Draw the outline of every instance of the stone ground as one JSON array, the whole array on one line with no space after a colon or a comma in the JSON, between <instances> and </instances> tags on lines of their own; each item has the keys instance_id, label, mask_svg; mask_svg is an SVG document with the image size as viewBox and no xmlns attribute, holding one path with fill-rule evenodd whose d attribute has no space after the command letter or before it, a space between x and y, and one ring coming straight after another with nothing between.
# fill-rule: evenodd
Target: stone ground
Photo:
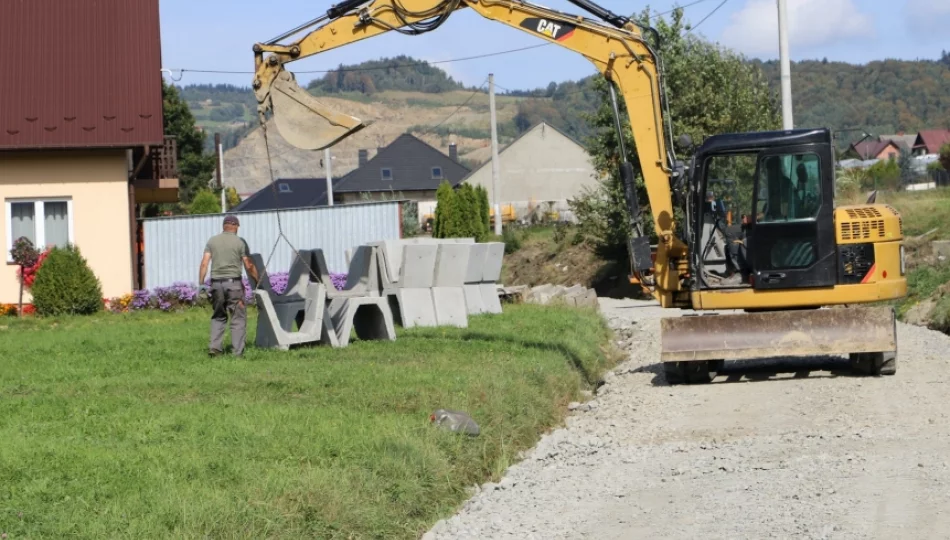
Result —
<instances>
[{"instance_id":1,"label":"stone ground","mask_svg":"<svg viewBox=\"0 0 950 540\"><path fill-rule=\"evenodd\" d=\"M850 376L845 359L831 358L727 363L724 372L710 385L668 387L658 364L659 317L671 314L649 302L600 299L601 308L631 356L606 377L607 382L588 403L574 405L565 426L549 434L497 484L482 485L456 516L438 523L424 539L511 538L557 539L562 538L882 538L950 538L950 347L950 336L914 326L898 324L899 354L897 375L879 378Z\"/></svg>"}]
</instances>

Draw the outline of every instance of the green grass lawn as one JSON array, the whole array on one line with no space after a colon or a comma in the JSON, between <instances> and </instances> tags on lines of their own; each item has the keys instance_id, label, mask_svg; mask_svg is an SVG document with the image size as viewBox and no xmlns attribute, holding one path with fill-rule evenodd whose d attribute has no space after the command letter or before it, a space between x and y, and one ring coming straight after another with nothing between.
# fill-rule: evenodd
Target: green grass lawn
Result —
<instances>
[{"instance_id":1,"label":"green grass lawn","mask_svg":"<svg viewBox=\"0 0 950 540\"><path fill-rule=\"evenodd\" d=\"M495 478L545 431L562 421L566 404L610 365L609 330L596 313L521 305L507 306L504 316L471 318L469 329L398 329L398 342L355 342L345 349L308 348L283 352L248 349L245 359L206 357L209 311L199 310L181 314L144 313L49 320L0 319L0 526L9 537L248 538L281 537L414 538L467 499L466 487ZM427 422L436 407L468 410L483 429L475 439L436 429ZM249 310L249 344L254 342L255 311Z\"/></svg>"},{"instance_id":2,"label":"green grass lawn","mask_svg":"<svg viewBox=\"0 0 950 540\"><path fill-rule=\"evenodd\" d=\"M928 239L950 239L950 189L946 188L915 192L885 193L878 201L891 204L901 213L904 225L904 233L908 236L915 236L923 234L934 229L938 230Z\"/></svg>"}]
</instances>

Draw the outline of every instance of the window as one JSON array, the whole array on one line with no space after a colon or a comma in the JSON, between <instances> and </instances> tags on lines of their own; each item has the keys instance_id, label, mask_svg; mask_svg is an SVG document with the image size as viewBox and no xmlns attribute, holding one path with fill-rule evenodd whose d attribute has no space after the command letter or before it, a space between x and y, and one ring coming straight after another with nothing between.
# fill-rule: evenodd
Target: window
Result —
<instances>
[{"instance_id":1,"label":"window","mask_svg":"<svg viewBox=\"0 0 950 540\"><path fill-rule=\"evenodd\" d=\"M813 219L817 217L821 202L819 157L814 154L798 154L794 155L778 155L768 156L762 159L759 170L759 190L757 200L757 222L780 222Z\"/></svg>"},{"instance_id":2,"label":"window","mask_svg":"<svg viewBox=\"0 0 950 540\"><path fill-rule=\"evenodd\" d=\"M39 250L48 246L64 247L69 243L74 243L72 212L72 201L68 199L41 199L37 200L7 199L6 204L6 227L7 235L6 242L7 262L13 262L10 252L15 241L22 237L27 237Z\"/></svg>"},{"instance_id":3,"label":"window","mask_svg":"<svg viewBox=\"0 0 950 540\"><path fill-rule=\"evenodd\" d=\"M280 183L279 186L279 191L282 193L290 193L291 189L289 185L285 183Z\"/></svg>"},{"instance_id":4,"label":"window","mask_svg":"<svg viewBox=\"0 0 950 540\"><path fill-rule=\"evenodd\" d=\"M432 167L431 171L432 173L432 179L437 180L441 180L443 177L442 168L440 167Z\"/></svg>"},{"instance_id":5,"label":"window","mask_svg":"<svg viewBox=\"0 0 950 540\"><path fill-rule=\"evenodd\" d=\"M393 178L393 174L391 169L389 168L382 168L381 170L382 180L385 181L391 181Z\"/></svg>"}]
</instances>

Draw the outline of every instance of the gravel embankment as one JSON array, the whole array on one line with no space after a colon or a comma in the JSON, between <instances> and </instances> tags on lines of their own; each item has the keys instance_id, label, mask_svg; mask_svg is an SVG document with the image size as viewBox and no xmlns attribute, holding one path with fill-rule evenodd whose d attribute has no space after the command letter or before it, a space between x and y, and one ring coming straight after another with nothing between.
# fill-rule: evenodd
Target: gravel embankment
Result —
<instances>
[{"instance_id":1,"label":"gravel embankment","mask_svg":"<svg viewBox=\"0 0 950 540\"><path fill-rule=\"evenodd\" d=\"M456 517L440 522L423 537L427 539L500 538L882 538L950 538L950 337L923 328L899 324L898 374L879 378L849 376L844 360L727 363L725 371L710 385L668 387L657 363L659 318L677 312L643 302L600 299L604 313L618 333L631 358L606 376L606 383L588 403L576 405L564 428L546 435L522 462L510 468L500 483L481 486Z\"/></svg>"}]
</instances>

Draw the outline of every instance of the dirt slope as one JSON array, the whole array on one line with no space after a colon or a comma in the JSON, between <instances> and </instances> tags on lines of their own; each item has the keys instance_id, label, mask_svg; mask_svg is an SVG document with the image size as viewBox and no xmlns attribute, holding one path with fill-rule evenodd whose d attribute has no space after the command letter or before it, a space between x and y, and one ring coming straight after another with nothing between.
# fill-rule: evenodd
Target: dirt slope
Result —
<instances>
[{"instance_id":1,"label":"dirt slope","mask_svg":"<svg viewBox=\"0 0 950 540\"><path fill-rule=\"evenodd\" d=\"M412 133L448 156L448 143L453 141L457 143L460 158L483 162L490 158L490 126L487 95L478 94L464 107L458 107L472 96L472 92L450 92L442 94L427 94L407 92L385 92L374 96L370 102L360 102L337 98L320 97L321 101L332 107L372 123L367 127L333 147L333 177L339 177L358 167L358 150L369 149L369 159L376 155L376 149L389 144L412 127L423 126L431 130L446 120L440 129L428 134L417 132ZM235 147L225 152L224 162L227 185L235 187L239 193L252 193L266 186L269 179L265 146L261 130L257 127ZM319 165L324 153L300 150L288 144L271 121L268 125L267 133L273 165L276 177L325 177L325 170ZM498 97L496 101L499 124L511 121L517 111L517 98ZM452 132L449 136L439 135L446 129ZM479 137L461 136L459 132Z\"/></svg>"},{"instance_id":2,"label":"dirt slope","mask_svg":"<svg viewBox=\"0 0 950 540\"><path fill-rule=\"evenodd\" d=\"M838 371L846 365L838 359L727 364L727 374L709 385L668 387L657 366L659 317L676 315L651 303L602 299L602 308L613 326L622 329L622 344L630 353L630 360L610 374L594 399L579 406L564 428L547 435L523 462L509 469L500 483L482 486L457 516L437 524L425 538L684 538L950 538L950 415L945 406L950 369L946 357L950 336L909 325L899 325L900 354L897 375L879 378L853 377Z\"/></svg>"}]
</instances>

